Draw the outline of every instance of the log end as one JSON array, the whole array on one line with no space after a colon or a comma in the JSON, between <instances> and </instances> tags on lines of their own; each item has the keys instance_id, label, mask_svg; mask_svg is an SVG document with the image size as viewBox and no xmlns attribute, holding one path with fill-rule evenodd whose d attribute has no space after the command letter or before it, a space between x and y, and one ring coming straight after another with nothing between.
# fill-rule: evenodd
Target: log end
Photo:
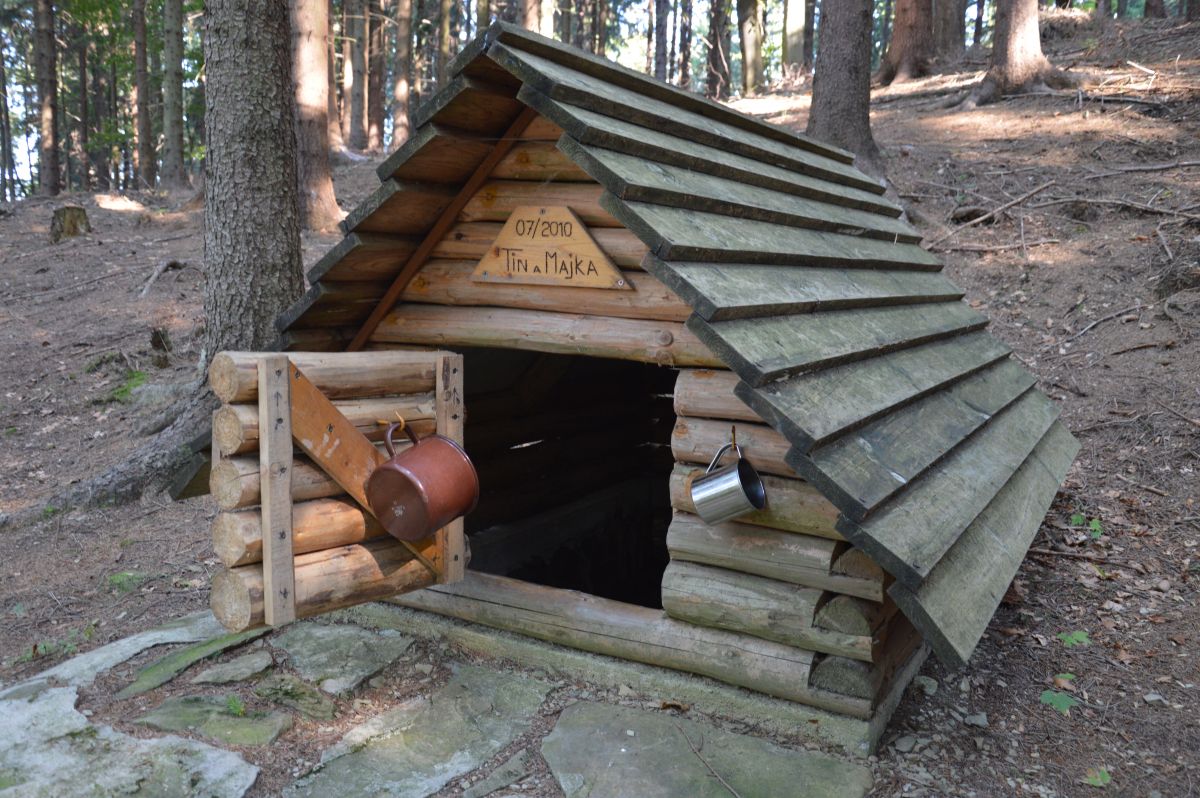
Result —
<instances>
[{"instance_id":1,"label":"log end","mask_svg":"<svg viewBox=\"0 0 1200 798\"><path fill-rule=\"evenodd\" d=\"M213 546L216 554L225 567L230 568L254 562L261 561L261 535L255 527L261 527L261 515L256 512L247 512L237 513L223 512L217 514L213 524Z\"/></svg>"},{"instance_id":2,"label":"log end","mask_svg":"<svg viewBox=\"0 0 1200 798\"><path fill-rule=\"evenodd\" d=\"M247 572L253 569L221 569L212 578L210 597L210 606L217 620L230 632L240 632L263 624L263 611L261 575L261 569L257 569L259 576L256 585L254 579L247 579ZM254 612L256 603L258 612Z\"/></svg>"},{"instance_id":3,"label":"log end","mask_svg":"<svg viewBox=\"0 0 1200 798\"><path fill-rule=\"evenodd\" d=\"M211 465L209 481L210 492L217 502L219 508L223 510L230 510L246 505L249 500L249 487L243 478L241 470L231 460L219 459Z\"/></svg>"},{"instance_id":4,"label":"log end","mask_svg":"<svg viewBox=\"0 0 1200 798\"><path fill-rule=\"evenodd\" d=\"M214 394L221 402L228 403L237 401L239 384L237 364L231 354L227 352L222 352L214 355L209 368L209 385Z\"/></svg>"},{"instance_id":5,"label":"log end","mask_svg":"<svg viewBox=\"0 0 1200 798\"><path fill-rule=\"evenodd\" d=\"M222 456L230 456L237 453L246 447L245 425L237 409L232 405L223 405L213 413L212 430L212 444Z\"/></svg>"}]
</instances>

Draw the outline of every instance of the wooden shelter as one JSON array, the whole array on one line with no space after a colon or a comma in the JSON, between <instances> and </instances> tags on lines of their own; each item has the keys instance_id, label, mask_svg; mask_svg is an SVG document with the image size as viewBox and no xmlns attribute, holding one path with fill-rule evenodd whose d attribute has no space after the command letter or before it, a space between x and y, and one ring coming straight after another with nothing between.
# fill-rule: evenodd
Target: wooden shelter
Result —
<instances>
[{"instance_id":1,"label":"wooden shelter","mask_svg":"<svg viewBox=\"0 0 1200 798\"><path fill-rule=\"evenodd\" d=\"M471 569L447 575L456 533L425 550L431 570L381 532L348 485L300 458L291 466L291 526L298 615L439 583L394 599L400 603L604 654L688 671L855 717L876 719L917 669L928 645L951 667L965 664L1004 594L1078 448L1050 402L962 297L877 182L854 168L852 154L756 120L602 59L505 24L496 24L453 62L450 82L415 113L413 136L379 168L380 188L344 221L345 238L310 270L311 291L278 320L287 352L293 364L327 394L353 434L378 441L381 422L398 414L424 429L455 429L481 472L482 500L465 522ZM213 378L226 402L214 427L213 490L225 511L217 520L218 547L227 566L213 598L233 627L263 623L263 529L270 529L267 487L260 483L255 405L248 356L225 355ZM693 514L688 487L734 426L747 457L764 475L769 507L735 521L708 527ZM330 587L353 571L358 593Z\"/></svg>"}]
</instances>

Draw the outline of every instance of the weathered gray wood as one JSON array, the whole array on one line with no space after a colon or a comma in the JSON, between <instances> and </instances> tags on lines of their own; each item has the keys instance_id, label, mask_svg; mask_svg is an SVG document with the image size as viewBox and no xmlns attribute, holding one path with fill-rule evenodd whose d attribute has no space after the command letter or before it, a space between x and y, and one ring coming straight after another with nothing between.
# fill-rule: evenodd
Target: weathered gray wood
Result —
<instances>
[{"instance_id":1,"label":"weathered gray wood","mask_svg":"<svg viewBox=\"0 0 1200 798\"><path fill-rule=\"evenodd\" d=\"M651 161L642 156L581 144L566 135L557 144L612 193L623 200L645 202L799 227L909 243L920 242L921 235L904 221L892 217L805 198L682 167Z\"/></svg>"},{"instance_id":2,"label":"weathered gray wood","mask_svg":"<svg viewBox=\"0 0 1200 798\"><path fill-rule=\"evenodd\" d=\"M731 111L728 107L698 94L652 78L645 74L609 60L541 36L537 36L515 25L499 22L493 25L495 39L513 47L534 53L610 83L697 113L702 116L717 119L739 128L848 164L855 162L853 153L748 115Z\"/></svg>"},{"instance_id":3,"label":"weathered gray wood","mask_svg":"<svg viewBox=\"0 0 1200 798\"><path fill-rule=\"evenodd\" d=\"M393 603L446 615L579 649L703 675L772 695L865 718L870 702L826 694L808 688L810 652L744 635L692 625L669 618L664 613L587 594L535 585L503 577L469 571L461 583L436 587L390 599Z\"/></svg>"},{"instance_id":4,"label":"weathered gray wood","mask_svg":"<svg viewBox=\"0 0 1200 798\"><path fill-rule=\"evenodd\" d=\"M758 133L736 127L721 119L707 118L674 104L638 93L530 53L517 50L498 43L489 49L488 55L533 88L554 99L582 106L606 115L622 118L643 125L788 168L795 171L879 194L885 190L881 184L848 164L778 141Z\"/></svg>"},{"instance_id":5,"label":"weathered gray wood","mask_svg":"<svg viewBox=\"0 0 1200 798\"><path fill-rule=\"evenodd\" d=\"M703 523L697 516L677 512L668 530L667 547L673 559L699 563L876 601L882 601L885 582L884 578L870 579L833 574L832 564L841 544L830 540L733 522L710 526Z\"/></svg>"},{"instance_id":6,"label":"weathered gray wood","mask_svg":"<svg viewBox=\"0 0 1200 798\"><path fill-rule=\"evenodd\" d=\"M915 592L897 581L888 592L931 644L941 660L952 670L965 666L1013 578L1080 446L1061 423L1055 422L1014 475L994 497Z\"/></svg>"},{"instance_id":7,"label":"weathered gray wood","mask_svg":"<svg viewBox=\"0 0 1200 798\"><path fill-rule=\"evenodd\" d=\"M805 649L838 655L870 662L874 653L871 631L858 636L815 627L814 618L823 591L780 581L682 561L673 561L668 565L662 579L662 602L664 611L671 617L697 625L733 631Z\"/></svg>"},{"instance_id":8,"label":"weathered gray wood","mask_svg":"<svg viewBox=\"0 0 1200 798\"><path fill-rule=\"evenodd\" d=\"M806 480L815 483L844 513L859 521L910 483L1032 386L1037 380L1012 360L1004 359L942 391L930 395L808 453L789 452L787 460Z\"/></svg>"},{"instance_id":9,"label":"weathered gray wood","mask_svg":"<svg viewBox=\"0 0 1200 798\"><path fill-rule=\"evenodd\" d=\"M769 505L764 509L739 517L738 522L755 526L760 526L840 541L843 537L836 530L837 510L810 484L798 480L761 474ZM691 480L704 472L702 468L676 464L670 479L670 495L673 508L688 513L695 513L695 508L690 495Z\"/></svg>"},{"instance_id":10,"label":"weathered gray wood","mask_svg":"<svg viewBox=\"0 0 1200 798\"><path fill-rule=\"evenodd\" d=\"M983 332L974 332L955 338L901 350L870 359L797 376L757 389L741 383L736 388L737 395L789 439L799 451L803 452L958 380L1006 356L1010 349Z\"/></svg>"},{"instance_id":11,"label":"weathered gray wood","mask_svg":"<svg viewBox=\"0 0 1200 798\"><path fill-rule=\"evenodd\" d=\"M748 384L755 387L796 374L855 361L981 329L988 324L988 319L960 301L877 308L865 308L717 322L708 322L694 317L687 322L689 328Z\"/></svg>"},{"instance_id":12,"label":"weathered gray wood","mask_svg":"<svg viewBox=\"0 0 1200 798\"><path fill-rule=\"evenodd\" d=\"M845 595L835 595L823 594L828 599L819 605L814 623L819 628L857 636L869 636L875 633L897 610L896 604L890 599L880 603Z\"/></svg>"},{"instance_id":13,"label":"weathered gray wood","mask_svg":"<svg viewBox=\"0 0 1200 798\"><path fill-rule=\"evenodd\" d=\"M956 301L964 295L943 273L928 272L807 267L796 265L719 264L687 262L667 262L649 254L642 263L644 267L691 305L699 317L707 321L722 321L851 308L909 304L923 302Z\"/></svg>"},{"instance_id":14,"label":"weathered gray wood","mask_svg":"<svg viewBox=\"0 0 1200 798\"><path fill-rule=\"evenodd\" d=\"M319 259L306 273L310 284L321 282L348 282L353 281L376 282L385 280L394 275L415 249L418 243L416 238L367 233L351 233Z\"/></svg>"},{"instance_id":15,"label":"weathered gray wood","mask_svg":"<svg viewBox=\"0 0 1200 798\"><path fill-rule=\"evenodd\" d=\"M1000 413L984 427L865 521L855 522L843 517L837 525L841 532L911 590L916 590L954 543L1020 467L1059 414L1057 406L1038 391L1030 391Z\"/></svg>"},{"instance_id":16,"label":"weathered gray wood","mask_svg":"<svg viewBox=\"0 0 1200 798\"><path fill-rule=\"evenodd\" d=\"M920 646L920 637L906 618L896 615L888 626L878 645L882 648L875 661L870 663L837 655L820 656L814 660L810 678L810 686L821 690L868 700L874 704L887 693L893 681L902 670L902 666Z\"/></svg>"},{"instance_id":17,"label":"weathered gray wood","mask_svg":"<svg viewBox=\"0 0 1200 798\"><path fill-rule=\"evenodd\" d=\"M759 472L794 478L795 474L785 460L789 444L786 438L768 426L743 422L734 424L721 420L678 417L672 433L671 448L676 460L706 466L719 448L730 440L730 426L736 426L738 442L746 458ZM732 462L733 455L728 453L722 463Z\"/></svg>"},{"instance_id":18,"label":"weathered gray wood","mask_svg":"<svg viewBox=\"0 0 1200 798\"><path fill-rule=\"evenodd\" d=\"M526 85L519 93L519 98L561 127L570 137L579 143L627 153L660 163L673 165L803 197L852 208L857 208L890 217L899 217L903 210L878 194L809 177L773 164L720 148L706 145L687 137L672 136L656 128L641 126L620 118L605 116L571 104L556 101Z\"/></svg>"},{"instance_id":19,"label":"weathered gray wood","mask_svg":"<svg viewBox=\"0 0 1200 798\"><path fill-rule=\"evenodd\" d=\"M724 419L762 423L762 419L747 405L733 393L739 380L736 374L727 370L703 369L681 369L674 388L673 406L677 415L697 418Z\"/></svg>"},{"instance_id":20,"label":"weathered gray wood","mask_svg":"<svg viewBox=\"0 0 1200 798\"><path fill-rule=\"evenodd\" d=\"M430 122L474 133L493 134L503 131L516 117L523 107L515 98L513 87L482 81L474 78L461 75L452 79L412 113L411 121L413 129L418 129Z\"/></svg>"},{"instance_id":21,"label":"weathered gray wood","mask_svg":"<svg viewBox=\"0 0 1200 798\"><path fill-rule=\"evenodd\" d=\"M366 316L375 306L386 289L387 284L378 282L317 282L295 303L276 318L277 329L281 332L286 332L293 326L306 328L337 327L350 325Z\"/></svg>"},{"instance_id":22,"label":"weathered gray wood","mask_svg":"<svg viewBox=\"0 0 1200 798\"><path fill-rule=\"evenodd\" d=\"M466 180L495 144L484 136L433 123L418 128L403 145L378 166L376 171L381 181L390 179L439 183L460 183ZM500 114L487 132L504 130L506 117Z\"/></svg>"},{"instance_id":23,"label":"weathered gray wood","mask_svg":"<svg viewBox=\"0 0 1200 798\"><path fill-rule=\"evenodd\" d=\"M457 190L455 186L447 184L398 182L389 178L340 223L343 233L368 232L396 235L420 235L426 232L455 197Z\"/></svg>"},{"instance_id":24,"label":"weathered gray wood","mask_svg":"<svg viewBox=\"0 0 1200 798\"><path fill-rule=\"evenodd\" d=\"M601 197L599 204L648 244L652 253L665 260L692 260L705 262L775 264L782 265L800 263L822 266L940 271L941 265L936 257L915 244L886 242L873 239L786 226L753 220L637 202L625 202L607 194Z\"/></svg>"}]
</instances>

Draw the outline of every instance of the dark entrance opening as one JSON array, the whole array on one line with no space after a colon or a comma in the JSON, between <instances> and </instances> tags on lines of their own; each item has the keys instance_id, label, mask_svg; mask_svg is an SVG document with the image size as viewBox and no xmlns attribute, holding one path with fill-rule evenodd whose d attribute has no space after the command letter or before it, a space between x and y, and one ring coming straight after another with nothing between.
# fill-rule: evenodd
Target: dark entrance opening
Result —
<instances>
[{"instance_id":1,"label":"dark entrance opening","mask_svg":"<svg viewBox=\"0 0 1200 798\"><path fill-rule=\"evenodd\" d=\"M669 480L673 465L670 442L674 419L671 396L677 372L673 369L629 361L506 350L465 350L466 411L465 444L480 473L481 495L477 510L465 519L471 552L470 569L553 587L578 590L606 598L651 607L660 607L660 581L667 563L666 534L670 521Z\"/></svg>"}]
</instances>

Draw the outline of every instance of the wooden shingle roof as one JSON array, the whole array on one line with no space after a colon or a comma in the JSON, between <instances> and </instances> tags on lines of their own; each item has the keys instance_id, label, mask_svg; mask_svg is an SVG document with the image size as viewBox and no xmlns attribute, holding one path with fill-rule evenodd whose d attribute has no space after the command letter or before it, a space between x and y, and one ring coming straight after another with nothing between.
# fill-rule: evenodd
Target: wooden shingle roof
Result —
<instances>
[{"instance_id":1,"label":"wooden shingle roof","mask_svg":"<svg viewBox=\"0 0 1200 798\"><path fill-rule=\"evenodd\" d=\"M851 154L758 120L618 65L506 24L495 24L454 61L453 80L415 114L413 136L378 169L383 185L343 222L348 237L310 270L311 291L278 320L282 332L318 329L326 342L344 341L371 311L424 233L522 110L530 107L565 131L557 146L604 189L599 205L649 246L643 266L693 308L687 325L740 379L736 395L790 441L789 464L840 509L839 531L895 577L889 593L947 664L964 664L987 626L1078 449L1052 402L1034 388L1035 379L1011 358L1009 348L986 332L987 319L961 302L962 292L949 281L878 182L853 168ZM425 211L400 215L394 209L415 204ZM337 281L339 270L355 272L356 282Z\"/></svg>"}]
</instances>

